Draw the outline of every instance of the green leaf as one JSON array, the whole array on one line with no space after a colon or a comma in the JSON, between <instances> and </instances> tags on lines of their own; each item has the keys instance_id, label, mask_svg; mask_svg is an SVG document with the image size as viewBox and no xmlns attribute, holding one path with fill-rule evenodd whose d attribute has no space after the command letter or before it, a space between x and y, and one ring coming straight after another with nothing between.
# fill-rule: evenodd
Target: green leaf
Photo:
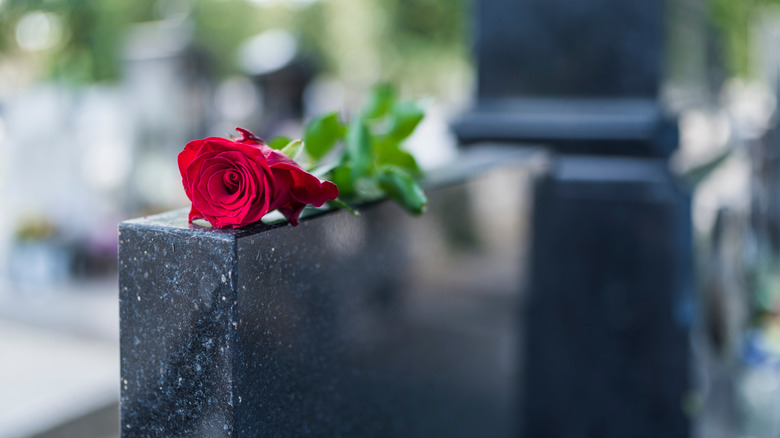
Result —
<instances>
[{"instance_id":1,"label":"green leaf","mask_svg":"<svg viewBox=\"0 0 780 438\"><path fill-rule=\"evenodd\" d=\"M334 169L342 164L334 161L329 163L323 164L313 169L308 171L311 174L319 178L325 178L327 174L334 170Z\"/></svg>"},{"instance_id":2,"label":"green leaf","mask_svg":"<svg viewBox=\"0 0 780 438\"><path fill-rule=\"evenodd\" d=\"M303 149L303 142L300 140L295 140L286 145L281 151L284 154L288 157L294 160L300 153Z\"/></svg>"},{"instance_id":3,"label":"green leaf","mask_svg":"<svg viewBox=\"0 0 780 438\"><path fill-rule=\"evenodd\" d=\"M361 117L355 117L350 125L345 138L346 148L347 155L351 162L352 168L351 176L352 180L356 180L369 172L371 168L372 160L371 135L365 122Z\"/></svg>"},{"instance_id":4,"label":"green leaf","mask_svg":"<svg viewBox=\"0 0 780 438\"><path fill-rule=\"evenodd\" d=\"M340 195L349 196L355 193L355 189L354 182L352 178L352 167L348 165L341 165L332 170L326 179L327 179L337 185Z\"/></svg>"},{"instance_id":5,"label":"green leaf","mask_svg":"<svg viewBox=\"0 0 780 438\"><path fill-rule=\"evenodd\" d=\"M393 107L396 97L396 90L391 84L382 84L373 89L364 113L368 119L375 119L387 115Z\"/></svg>"},{"instance_id":6,"label":"green leaf","mask_svg":"<svg viewBox=\"0 0 780 438\"><path fill-rule=\"evenodd\" d=\"M385 167L378 177L379 186L393 199L406 209L409 213L418 215L424 213L428 201L426 196L420 185L411 177L401 170L394 167Z\"/></svg>"},{"instance_id":7,"label":"green leaf","mask_svg":"<svg viewBox=\"0 0 780 438\"><path fill-rule=\"evenodd\" d=\"M305 148L309 156L316 160L320 159L332 149L336 142L344 136L345 128L341 122L337 112L333 112L314 119L305 126L304 139Z\"/></svg>"},{"instance_id":8,"label":"green leaf","mask_svg":"<svg viewBox=\"0 0 780 438\"><path fill-rule=\"evenodd\" d=\"M361 213L355 209L350 206L339 198L336 199L331 201L328 201L328 204L341 208L347 211L353 215L353 216L360 217Z\"/></svg>"},{"instance_id":9,"label":"green leaf","mask_svg":"<svg viewBox=\"0 0 780 438\"><path fill-rule=\"evenodd\" d=\"M292 140L291 138L284 136L280 136L272 139L268 142L268 146L269 146L273 149L280 150L282 149L289 144Z\"/></svg>"},{"instance_id":10,"label":"green leaf","mask_svg":"<svg viewBox=\"0 0 780 438\"><path fill-rule=\"evenodd\" d=\"M400 148L399 144L394 142L385 141L375 148L376 152L376 162L379 167L389 165L401 168L411 175L417 177L422 176L422 172L416 160L412 154Z\"/></svg>"},{"instance_id":11,"label":"green leaf","mask_svg":"<svg viewBox=\"0 0 780 438\"><path fill-rule=\"evenodd\" d=\"M387 136L395 141L399 142L410 136L424 117L424 108L419 102L404 102L396 105L393 109L390 128Z\"/></svg>"}]
</instances>

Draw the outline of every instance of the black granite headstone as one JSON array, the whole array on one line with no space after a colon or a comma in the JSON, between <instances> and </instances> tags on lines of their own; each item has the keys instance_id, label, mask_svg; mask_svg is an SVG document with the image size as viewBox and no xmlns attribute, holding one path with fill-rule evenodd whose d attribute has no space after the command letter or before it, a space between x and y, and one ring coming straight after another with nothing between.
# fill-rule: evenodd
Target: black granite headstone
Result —
<instances>
[{"instance_id":1,"label":"black granite headstone","mask_svg":"<svg viewBox=\"0 0 780 438\"><path fill-rule=\"evenodd\" d=\"M478 0L475 4L477 11L476 58L478 66L478 91L480 99L497 99L543 97L548 98L656 98L662 79L664 32L664 1L609 0Z\"/></svg>"},{"instance_id":2,"label":"black granite headstone","mask_svg":"<svg viewBox=\"0 0 780 438\"><path fill-rule=\"evenodd\" d=\"M542 438L577 437L621 438L687 437L690 433L690 420L682 410L689 392L689 335L692 300L689 197L673 184L663 161L648 159L569 157L556 160L552 173L537 184L535 195L533 249L530 292L524 314L526 340L523 359L525 364L524 419L521 436Z\"/></svg>"},{"instance_id":3,"label":"black granite headstone","mask_svg":"<svg viewBox=\"0 0 780 438\"><path fill-rule=\"evenodd\" d=\"M477 63L477 97L475 105L454 126L462 143L492 141L544 143L563 153L599 154L668 157L677 147L677 122L668 117L659 101L659 91L663 82L666 34L664 1L606 0L476 0L475 55Z\"/></svg>"},{"instance_id":4,"label":"black granite headstone","mask_svg":"<svg viewBox=\"0 0 780 438\"><path fill-rule=\"evenodd\" d=\"M664 161L679 147L677 121L665 111L658 95L665 79L668 3L664 1L614 0L477 0L475 55L478 72L476 104L454 126L463 144L492 140L513 144L533 142L550 148L552 173L535 189L531 283L524 322L527 339L523 345L522 436L539 438L632 437L688 437L690 421L680 408L688 391L688 315L691 284L689 196L677 186Z\"/></svg>"},{"instance_id":5,"label":"black granite headstone","mask_svg":"<svg viewBox=\"0 0 780 438\"><path fill-rule=\"evenodd\" d=\"M429 190L430 210L421 217L410 217L393 203L379 203L364 209L362 218L336 211L302 221L301 226L262 225L231 231L204 229L187 223L185 210L125 222L120 225L121 425L122 437L253 437L266 436L375 437L509 437L517 434L520 311L522 269L527 243L522 224L526 221L532 171L505 153L499 156L474 154L466 174L450 168L453 173Z\"/></svg>"}]
</instances>

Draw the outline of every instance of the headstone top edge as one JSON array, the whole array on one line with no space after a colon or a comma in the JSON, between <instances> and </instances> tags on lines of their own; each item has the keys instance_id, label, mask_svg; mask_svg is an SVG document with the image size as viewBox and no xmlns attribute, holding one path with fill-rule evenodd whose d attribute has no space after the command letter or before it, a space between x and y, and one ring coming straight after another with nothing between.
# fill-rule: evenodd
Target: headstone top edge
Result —
<instances>
[{"instance_id":1,"label":"headstone top edge","mask_svg":"<svg viewBox=\"0 0 780 438\"><path fill-rule=\"evenodd\" d=\"M491 170L507 166L526 166L535 164L547 156L546 149L537 145L525 145L525 147L508 148L498 143L485 142L475 145L468 150L459 152L459 157L441 168L430 170L422 183L426 190L433 189L468 180ZM231 241L241 238L259 234L275 229L290 226L284 218L265 220L269 223L259 222L239 229L221 229L189 223L187 207L157 214L130 219L121 222L118 227L120 232L124 229L139 229L150 230ZM301 216L301 224L325 215L336 214L350 214L342 210L334 209L329 210L306 208ZM384 199L368 199L357 208L368 208L372 205L384 201Z\"/></svg>"},{"instance_id":2,"label":"headstone top edge","mask_svg":"<svg viewBox=\"0 0 780 438\"><path fill-rule=\"evenodd\" d=\"M553 176L562 181L570 181L599 183L610 182L636 182L665 184L668 180L669 173L666 161L658 158L636 157L595 157L583 155L573 155L558 158L553 167Z\"/></svg>"},{"instance_id":3,"label":"headstone top edge","mask_svg":"<svg viewBox=\"0 0 780 438\"><path fill-rule=\"evenodd\" d=\"M235 229L227 228L220 229L211 227L204 221L193 223L188 222L188 208L168 211L162 213L125 220L119 224L118 228L120 232L125 229L141 229L203 237L228 241L259 234L275 229L290 226L284 217L264 217L265 222L257 222L244 227ZM302 224L319 216L331 213L336 210L307 209L301 215L300 220Z\"/></svg>"},{"instance_id":4,"label":"headstone top edge","mask_svg":"<svg viewBox=\"0 0 780 438\"><path fill-rule=\"evenodd\" d=\"M501 110L512 109L526 109L532 111L551 109L557 109L564 107L589 111L595 110L612 111L621 111L627 109L637 109L655 111L659 108L664 109L664 101L659 97L635 96L609 97L548 96L508 96L506 97L487 97L475 102L474 107L478 109L485 108Z\"/></svg>"},{"instance_id":5,"label":"headstone top edge","mask_svg":"<svg viewBox=\"0 0 780 438\"><path fill-rule=\"evenodd\" d=\"M236 229L223 229L207 227L189 223L188 218L188 208L168 211L162 213L125 220L119 224L119 229L120 233L124 229L140 229L188 235L228 241L232 241L241 236L249 234L254 234L278 227L279 224L268 225L262 223L254 224L244 228Z\"/></svg>"}]
</instances>

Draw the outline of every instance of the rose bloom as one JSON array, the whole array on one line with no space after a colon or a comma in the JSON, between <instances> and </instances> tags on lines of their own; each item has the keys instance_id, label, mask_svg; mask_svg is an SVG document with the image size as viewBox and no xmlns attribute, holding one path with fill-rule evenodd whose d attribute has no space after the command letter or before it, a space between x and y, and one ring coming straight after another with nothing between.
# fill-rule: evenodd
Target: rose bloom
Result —
<instances>
[{"instance_id":1,"label":"rose bloom","mask_svg":"<svg viewBox=\"0 0 780 438\"><path fill-rule=\"evenodd\" d=\"M297 225L300 213L308 203L318 207L338 197L338 189L332 182L322 181L304 170L294 161L279 151L272 149L261 139L244 129L236 128L242 134L242 138L235 140L213 137L191 141L178 156L178 164L186 194L192 203L188 221L200 218L207 220L212 226L222 228L238 228L260 220L268 211L279 210L293 225Z\"/></svg>"}]
</instances>

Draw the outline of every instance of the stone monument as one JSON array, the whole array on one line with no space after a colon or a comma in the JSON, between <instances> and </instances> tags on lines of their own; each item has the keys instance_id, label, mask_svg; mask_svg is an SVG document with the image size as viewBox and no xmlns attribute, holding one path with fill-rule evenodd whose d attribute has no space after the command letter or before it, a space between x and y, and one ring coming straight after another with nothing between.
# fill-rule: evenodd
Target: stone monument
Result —
<instances>
[{"instance_id":1,"label":"stone monument","mask_svg":"<svg viewBox=\"0 0 780 438\"><path fill-rule=\"evenodd\" d=\"M689 196L669 171L666 160L679 147L675 115L667 113L658 95L664 80L667 5L664 1L588 0L478 0L476 6L477 99L473 107L453 126L463 144L497 140L509 145L540 144L552 150L551 173L536 186L530 293L522 311L525 334L521 356L524 366L522 380L521 436L542 438L575 437L689 437L690 420L681 409L689 392L689 328L691 316L691 225Z\"/></svg>"}]
</instances>

